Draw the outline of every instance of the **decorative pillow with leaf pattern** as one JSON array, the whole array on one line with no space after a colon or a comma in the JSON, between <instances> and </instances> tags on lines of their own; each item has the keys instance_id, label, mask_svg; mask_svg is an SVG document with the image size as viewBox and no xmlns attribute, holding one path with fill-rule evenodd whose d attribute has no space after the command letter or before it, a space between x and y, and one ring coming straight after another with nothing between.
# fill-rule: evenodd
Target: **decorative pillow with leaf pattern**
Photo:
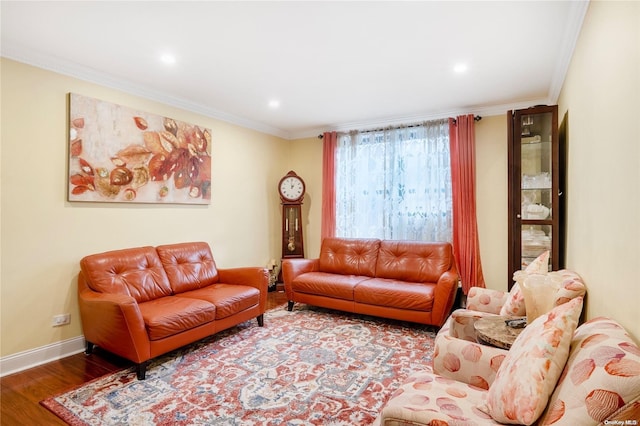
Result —
<instances>
[{"instance_id":1,"label":"decorative pillow with leaf pattern","mask_svg":"<svg viewBox=\"0 0 640 426\"><path fill-rule=\"evenodd\" d=\"M582 310L583 298L578 297L568 302L556 307L546 314L539 317L526 327L517 338L501 364L487 395L486 403L478 407L489 415L495 420L502 423L531 425L538 419L544 410L568 359L570 344Z\"/></svg>"}]
</instances>

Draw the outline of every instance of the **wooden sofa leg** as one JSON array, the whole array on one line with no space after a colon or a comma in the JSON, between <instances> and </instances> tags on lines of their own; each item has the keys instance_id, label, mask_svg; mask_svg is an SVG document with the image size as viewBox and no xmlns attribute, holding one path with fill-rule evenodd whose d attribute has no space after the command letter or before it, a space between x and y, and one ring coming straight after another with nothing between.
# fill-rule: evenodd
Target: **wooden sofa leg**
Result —
<instances>
[{"instance_id":1,"label":"wooden sofa leg","mask_svg":"<svg viewBox=\"0 0 640 426\"><path fill-rule=\"evenodd\" d=\"M292 311L294 306L295 301L288 301L287 311L288 309L288 311Z\"/></svg>"},{"instance_id":2,"label":"wooden sofa leg","mask_svg":"<svg viewBox=\"0 0 640 426\"><path fill-rule=\"evenodd\" d=\"M258 316L257 317L257 321L259 326L262 327L264 326L264 315L262 314Z\"/></svg>"},{"instance_id":3,"label":"wooden sofa leg","mask_svg":"<svg viewBox=\"0 0 640 426\"><path fill-rule=\"evenodd\" d=\"M136 372L138 380L145 380L146 376L146 371L148 363L148 361L147 361L137 364L136 371Z\"/></svg>"},{"instance_id":4,"label":"wooden sofa leg","mask_svg":"<svg viewBox=\"0 0 640 426\"><path fill-rule=\"evenodd\" d=\"M88 355L92 354L93 348L94 348L94 344L91 342L87 341L86 344L85 354Z\"/></svg>"}]
</instances>

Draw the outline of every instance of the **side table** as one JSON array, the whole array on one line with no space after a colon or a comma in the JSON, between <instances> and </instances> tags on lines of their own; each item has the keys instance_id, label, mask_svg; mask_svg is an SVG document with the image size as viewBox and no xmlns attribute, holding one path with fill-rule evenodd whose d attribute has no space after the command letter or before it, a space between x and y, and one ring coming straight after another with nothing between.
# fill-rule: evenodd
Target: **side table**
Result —
<instances>
[{"instance_id":1,"label":"side table","mask_svg":"<svg viewBox=\"0 0 640 426\"><path fill-rule=\"evenodd\" d=\"M486 344L504 349L509 349L515 340L524 328L515 328L507 326L505 321L511 319L518 319L521 317L499 316L492 316L478 319L474 324L477 339L479 343Z\"/></svg>"}]
</instances>

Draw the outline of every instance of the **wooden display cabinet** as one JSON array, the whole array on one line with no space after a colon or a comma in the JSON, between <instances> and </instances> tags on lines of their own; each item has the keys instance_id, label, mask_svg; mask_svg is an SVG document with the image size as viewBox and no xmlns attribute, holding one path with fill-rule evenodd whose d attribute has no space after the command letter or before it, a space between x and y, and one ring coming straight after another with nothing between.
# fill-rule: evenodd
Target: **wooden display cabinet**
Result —
<instances>
[{"instance_id":1,"label":"wooden display cabinet","mask_svg":"<svg viewBox=\"0 0 640 426\"><path fill-rule=\"evenodd\" d=\"M546 250L550 251L549 270L557 270L563 268L564 260L563 228L564 224L564 199L566 195L564 189L564 166L561 161L564 157L564 147L559 138L557 106L538 106L508 112L508 283L508 289L513 285L513 272L523 269L539 255Z\"/></svg>"}]
</instances>

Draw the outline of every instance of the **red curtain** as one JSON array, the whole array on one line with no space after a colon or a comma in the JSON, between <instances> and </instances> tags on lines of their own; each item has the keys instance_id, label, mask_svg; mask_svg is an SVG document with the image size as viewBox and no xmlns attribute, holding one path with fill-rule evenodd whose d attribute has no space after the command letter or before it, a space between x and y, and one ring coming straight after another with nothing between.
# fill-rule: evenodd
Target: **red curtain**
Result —
<instances>
[{"instance_id":1,"label":"red curtain","mask_svg":"<svg viewBox=\"0 0 640 426\"><path fill-rule=\"evenodd\" d=\"M335 194L335 153L337 142L337 132L325 132L323 136L323 152L322 175L322 208L321 231L321 239L335 236L335 228L336 222L335 209L336 211L335 203L336 199Z\"/></svg>"},{"instance_id":2,"label":"red curtain","mask_svg":"<svg viewBox=\"0 0 640 426\"><path fill-rule=\"evenodd\" d=\"M485 287L481 263L479 241L477 229L475 177L475 147L474 116L470 114L463 116L459 116L455 119L449 119L452 186L453 210L453 248L464 294L466 295L471 287Z\"/></svg>"}]
</instances>

